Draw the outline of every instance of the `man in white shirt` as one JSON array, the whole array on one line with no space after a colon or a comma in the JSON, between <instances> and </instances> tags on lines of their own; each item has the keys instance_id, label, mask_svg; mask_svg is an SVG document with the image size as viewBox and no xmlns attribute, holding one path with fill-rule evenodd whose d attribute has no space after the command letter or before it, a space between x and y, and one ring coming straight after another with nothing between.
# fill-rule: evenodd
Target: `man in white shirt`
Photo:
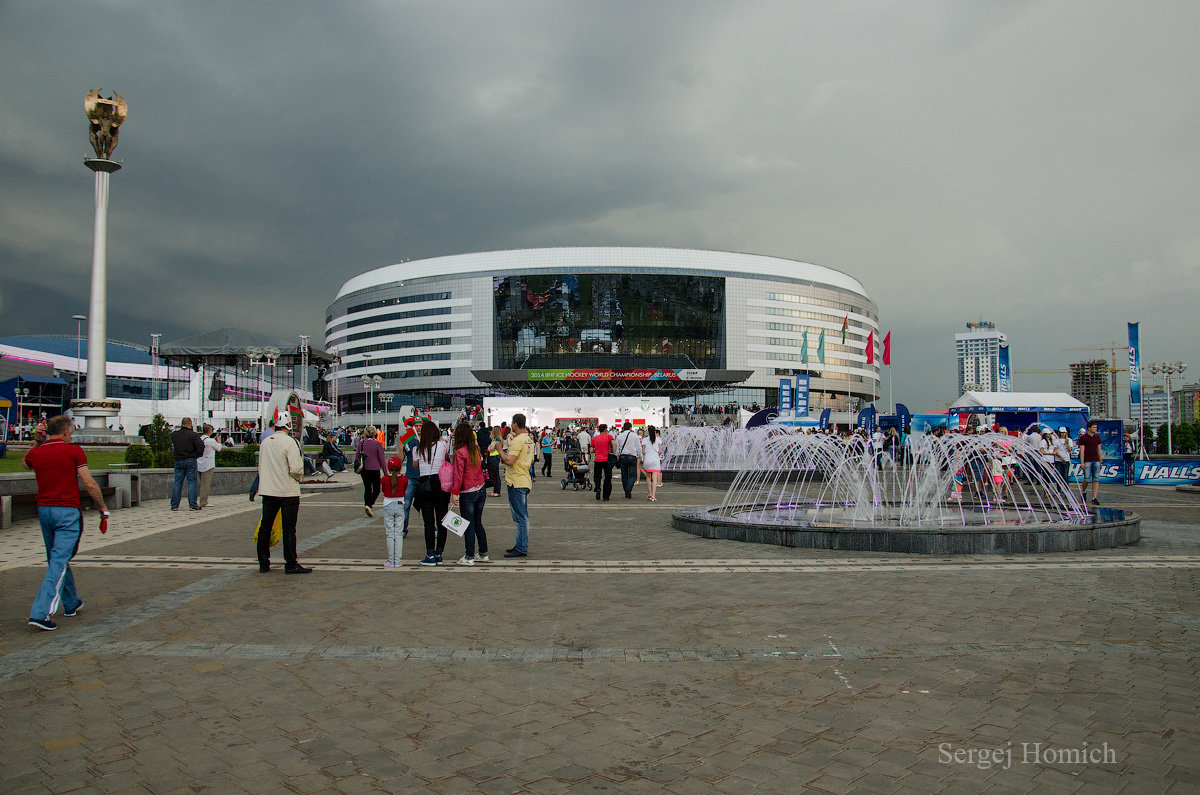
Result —
<instances>
[{"instance_id":1,"label":"man in white shirt","mask_svg":"<svg viewBox=\"0 0 1200 795\"><path fill-rule=\"evenodd\" d=\"M588 453L591 440L591 435L588 433L587 426L584 426L577 436L577 440L584 465L588 463Z\"/></svg>"},{"instance_id":2,"label":"man in white shirt","mask_svg":"<svg viewBox=\"0 0 1200 795\"><path fill-rule=\"evenodd\" d=\"M614 445L617 461L621 474L621 482L626 498L631 500L636 474L637 462L641 455L641 448L640 441L632 429L631 421L625 421L622 432L617 435Z\"/></svg>"},{"instance_id":3,"label":"man in white shirt","mask_svg":"<svg viewBox=\"0 0 1200 795\"><path fill-rule=\"evenodd\" d=\"M197 458L196 466L199 480L198 491L198 504L200 508L206 508L216 465L215 460L216 452L222 447L215 437L214 430L211 424L205 423L203 427L202 441L204 446L204 453Z\"/></svg>"}]
</instances>

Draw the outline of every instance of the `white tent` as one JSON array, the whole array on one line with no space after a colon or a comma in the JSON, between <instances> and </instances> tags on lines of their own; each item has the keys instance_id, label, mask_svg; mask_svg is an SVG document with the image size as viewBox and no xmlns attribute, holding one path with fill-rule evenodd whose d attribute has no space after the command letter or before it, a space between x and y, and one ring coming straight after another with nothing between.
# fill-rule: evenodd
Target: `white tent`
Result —
<instances>
[{"instance_id":1,"label":"white tent","mask_svg":"<svg viewBox=\"0 0 1200 795\"><path fill-rule=\"evenodd\" d=\"M949 412L959 414L992 413L1085 413L1089 411L1088 406L1067 393L1005 392L978 392L970 391L965 393L950 407Z\"/></svg>"}]
</instances>

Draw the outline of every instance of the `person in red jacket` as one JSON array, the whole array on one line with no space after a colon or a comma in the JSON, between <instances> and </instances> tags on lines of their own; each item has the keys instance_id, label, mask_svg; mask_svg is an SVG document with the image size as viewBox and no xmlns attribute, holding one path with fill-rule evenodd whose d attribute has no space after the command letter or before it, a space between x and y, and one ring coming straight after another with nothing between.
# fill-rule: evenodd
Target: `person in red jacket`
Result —
<instances>
[{"instance_id":1,"label":"person in red jacket","mask_svg":"<svg viewBox=\"0 0 1200 795\"><path fill-rule=\"evenodd\" d=\"M384 526L388 557L383 566L390 568L402 566L403 538L406 534L404 527L404 503L409 479L403 474L405 466L403 460L396 455L386 460L387 474L382 477L380 483L383 500Z\"/></svg>"},{"instance_id":2,"label":"person in red jacket","mask_svg":"<svg viewBox=\"0 0 1200 795\"><path fill-rule=\"evenodd\" d=\"M454 451L452 465L451 506L460 507L462 517L470 524L464 533L465 555L456 562L460 565L472 566L476 563L490 563L486 533L482 523L483 510L486 500L485 477L483 469L483 461L476 435L467 422L461 422L455 429L453 440ZM480 553L476 556L476 540Z\"/></svg>"}]
</instances>

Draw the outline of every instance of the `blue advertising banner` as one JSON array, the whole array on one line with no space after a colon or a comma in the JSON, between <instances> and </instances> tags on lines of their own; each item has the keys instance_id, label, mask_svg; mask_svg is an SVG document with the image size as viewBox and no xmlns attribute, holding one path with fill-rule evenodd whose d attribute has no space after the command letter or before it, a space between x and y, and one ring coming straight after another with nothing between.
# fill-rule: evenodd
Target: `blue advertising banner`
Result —
<instances>
[{"instance_id":1,"label":"blue advertising banner","mask_svg":"<svg viewBox=\"0 0 1200 795\"><path fill-rule=\"evenodd\" d=\"M819 427L823 430L829 429L831 414L831 408L825 408L822 412L819 418Z\"/></svg>"},{"instance_id":2,"label":"blue advertising banner","mask_svg":"<svg viewBox=\"0 0 1200 795\"><path fill-rule=\"evenodd\" d=\"M1101 440L1102 465L1100 483L1123 483L1123 423L1119 420L1099 420L1097 424L1097 433ZM1076 460L1071 464L1069 480L1078 482L1082 473L1082 465ZM1078 438L1078 434L1071 431L1072 438ZM1078 452L1074 457L1078 459Z\"/></svg>"},{"instance_id":3,"label":"blue advertising banner","mask_svg":"<svg viewBox=\"0 0 1200 795\"><path fill-rule=\"evenodd\" d=\"M791 411L792 407L792 382L790 378L780 379L779 391L778 410L781 415Z\"/></svg>"},{"instance_id":4,"label":"blue advertising banner","mask_svg":"<svg viewBox=\"0 0 1200 795\"><path fill-rule=\"evenodd\" d=\"M1137 485L1159 485L1163 486L1200 485L1200 460L1170 461L1140 460L1134 462L1134 480ZM1124 479L1123 474L1123 462L1113 462L1106 459L1102 465L1100 483L1122 483ZM1069 479L1073 482L1079 482L1082 468L1078 462L1072 462Z\"/></svg>"},{"instance_id":5,"label":"blue advertising banner","mask_svg":"<svg viewBox=\"0 0 1200 795\"><path fill-rule=\"evenodd\" d=\"M1007 342L999 342L998 359L999 386L997 391L1002 392L1013 392L1012 385L1010 359L1009 347Z\"/></svg>"},{"instance_id":6,"label":"blue advertising banner","mask_svg":"<svg viewBox=\"0 0 1200 795\"><path fill-rule=\"evenodd\" d=\"M895 409L898 420L898 423L901 429L908 428L911 424L912 414L906 405L902 403L897 403Z\"/></svg>"},{"instance_id":7,"label":"blue advertising banner","mask_svg":"<svg viewBox=\"0 0 1200 795\"><path fill-rule=\"evenodd\" d=\"M809 409L809 400L810 378L810 374L797 374L795 377L794 404L795 412L796 416L807 416Z\"/></svg>"},{"instance_id":8,"label":"blue advertising banner","mask_svg":"<svg viewBox=\"0 0 1200 795\"><path fill-rule=\"evenodd\" d=\"M857 427L869 430L874 429L876 422L876 408L872 405L861 410L857 418Z\"/></svg>"},{"instance_id":9,"label":"blue advertising banner","mask_svg":"<svg viewBox=\"0 0 1200 795\"><path fill-rule=\"evenodd\" d=\"M1129 322L1128 327L1128 341L1130 392L1130 399L1131 405L1137 405L1141 403L1140 388L1140 361L1139 338L1139 323Z\"/></svg>"}]
</instances>

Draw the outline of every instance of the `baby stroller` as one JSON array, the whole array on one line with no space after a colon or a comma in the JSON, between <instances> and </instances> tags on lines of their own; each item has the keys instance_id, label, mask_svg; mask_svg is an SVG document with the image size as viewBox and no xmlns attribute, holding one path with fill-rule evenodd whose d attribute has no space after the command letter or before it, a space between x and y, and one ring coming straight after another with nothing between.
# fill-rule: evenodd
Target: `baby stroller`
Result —
<instances>
[{"instance_id":1,"label":"baby stroller","mask_svg":"<svg viewBox=\"0 0 1200 795\"><path fill-rule=\"evenodd\" d=\"M567 472L567 477L561 480L561 486L564 491L569 484L577 491L581 489L592 490L592 483L590 477L590 467L584 462L580 451L575 450L566 452L563 462Z\"/></svg>"}]
</instances>

